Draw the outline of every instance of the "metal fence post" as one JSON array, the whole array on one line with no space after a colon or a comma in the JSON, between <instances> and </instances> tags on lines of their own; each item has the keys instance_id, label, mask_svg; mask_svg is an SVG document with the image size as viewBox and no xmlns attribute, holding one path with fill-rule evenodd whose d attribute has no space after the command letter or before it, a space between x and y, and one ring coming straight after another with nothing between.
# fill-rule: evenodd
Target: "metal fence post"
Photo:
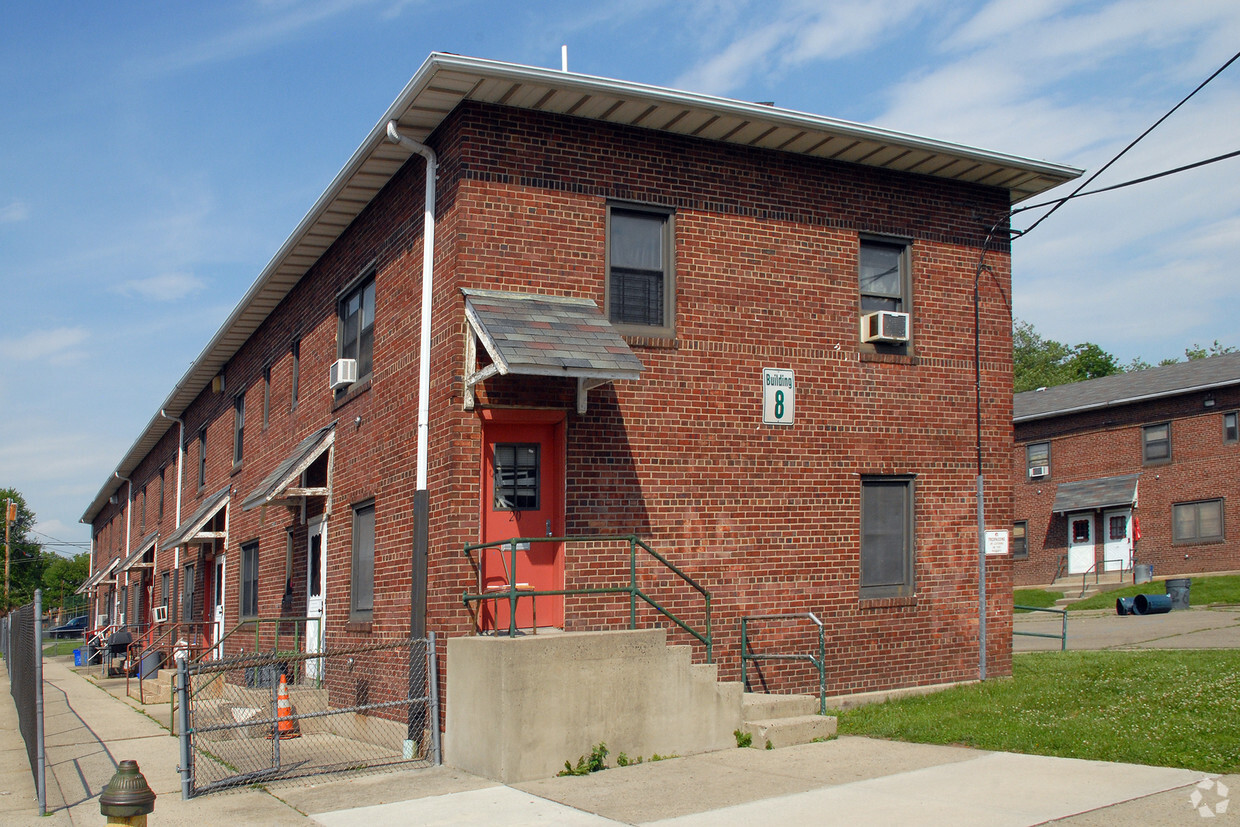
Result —
<instances>
[{"instance_id":1,"label":"metal fence post","mask_svg":"<svg viewBox=\"0 0 1240 827\"><path fill-rule=\"evenodd\" d=\"M181 776L182 800L188 800L192 794L192 747L189 729L189 667L186 657L176 658L177 670L177 727L179 739L180 753L179 771Z\"/></svg>"},{"instance_id":2,"label":"metal fence post","mask_svg":"<svg viewBox=\"0 0 1240 827\"><path fill-rule=\"evenodd\" d=\"M439 721L438 676L435 631L429 631L427 641L427 651L429 663L428 684L429 688L428 703L428 716L431 725L433 757L434 765L442 765L442 751Z\"/></svg>"},{"instance_id":3,"label":"metal fence post","mask_svg":"<svg viewBox=\"0 0 1240 827\"><path fill-rule=\"evenodd\" d=\"M45 745L42 651L42 589L36 589L34 597L33 637L35 708L35 720L37 751L37 792L40 817L46 815L46 763Z\"/></svg>"}]
</instances>

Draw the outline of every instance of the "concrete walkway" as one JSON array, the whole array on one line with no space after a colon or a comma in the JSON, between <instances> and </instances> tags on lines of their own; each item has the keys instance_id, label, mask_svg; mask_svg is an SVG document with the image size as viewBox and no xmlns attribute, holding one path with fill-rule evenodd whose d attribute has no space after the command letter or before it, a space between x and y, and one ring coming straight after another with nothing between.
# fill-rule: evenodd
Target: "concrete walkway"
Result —
<instances>
[{"instance_id":1,"label":"concrete walkway","mask_svg":"<svg viewBox=\"0 0 1240 827\"><path fill-rule=\"evenodd\" d=\"M180 800L177 740L167 733L167 705L143 709L123 695L123 682L106 682L104 687L72 670L70 658L47 658L45 663L49 817L39 819L34 801L34 786L11 699L0 698L0 824L102 825L97 796L121 759L135 759L158 796L150 824L316 824L328 827L399 825L588 825L629 824L652 825L878 824L1027 825L1059 823L1082 827L1135 821L1152 824L1202 824L1191 798L1196 791L1205 805L1218 805L1217 787L1199 791L1195 785L1210 778L1196 771L980 751L957 747L909 744L854 737L772 751L738 749L613 769L583 777L551 778L508 787L446 767L336 779L304 779ZM1240 610L1194 610L1144 618L1122 618L1095 613L1069 619L1070 646L1081 649L1088 640L1110 646L1240 646ZM1207 823L1240 824L1239 802ZM1240 799L1240 775L1217 779ZM1043 649L1050 641L1019 637ZM8 685L0 663L0 687Z\"/></svg>"},{"instance_id":2,"label":"concrete walkway","mask_svg":"<svg viewBox=\"0 0 1240 827\"><path fill-rule=\"evenodd\" d=\"M1214 608L1198 607L1156 615L1136 616L1119 616L1113 610L1085 610L1068 612L1068 650L1140 649L1189 649L1240 648L1240 606ZM1060 616L1042 612L1014 614L1014 630L1059 634L1063 625ZM1058 640L1021 636L1016 636L1012 645L1015 652L1055 650L1061 648Z\"/></svg>"}]
</instances>

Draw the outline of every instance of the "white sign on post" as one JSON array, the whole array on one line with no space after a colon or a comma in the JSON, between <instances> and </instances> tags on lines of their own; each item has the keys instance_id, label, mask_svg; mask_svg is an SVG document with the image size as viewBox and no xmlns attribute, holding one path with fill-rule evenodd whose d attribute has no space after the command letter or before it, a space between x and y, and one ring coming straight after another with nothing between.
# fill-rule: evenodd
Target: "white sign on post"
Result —
<instances>
[{"instance_id":1,"label":"white sign on post","mask_svg":"<svg viewBox=\"0 0 1240 827\"><path fill-rule=\"evenodd\" d=\"M1008 530L987 530L985 533L985 552L987 556L1004 556L1008 554L1009 548L1009 534Z\"/></svg>"},{"instance_id":2,"label":"white sign on post","mask_svg":"<svg viewBox=\"0 0 1240 827\"><path fill-rule=\"evenodd\" d=\"M794 371L785 369L763 368L763 424L774 425L793 425L795 410L795 390Z\"/></svg>"}]
</instances>

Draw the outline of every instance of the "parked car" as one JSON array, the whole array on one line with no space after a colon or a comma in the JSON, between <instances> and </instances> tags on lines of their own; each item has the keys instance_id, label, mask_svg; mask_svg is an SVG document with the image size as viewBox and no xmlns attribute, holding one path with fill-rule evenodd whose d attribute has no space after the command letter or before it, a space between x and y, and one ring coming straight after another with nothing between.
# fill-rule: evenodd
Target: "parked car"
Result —
<instances>
[{"instance_id":1,"label":"parked car","mask_svg":"<svg viewBox=\"0 0 1240 827\"><path fill-rule=\"evenodd\" d=\"M87 616L83 615L73 618L64 624L52 628L49 633L52 638L71 638L82 637L87 627Z\"/></svg>"}]
</instances>

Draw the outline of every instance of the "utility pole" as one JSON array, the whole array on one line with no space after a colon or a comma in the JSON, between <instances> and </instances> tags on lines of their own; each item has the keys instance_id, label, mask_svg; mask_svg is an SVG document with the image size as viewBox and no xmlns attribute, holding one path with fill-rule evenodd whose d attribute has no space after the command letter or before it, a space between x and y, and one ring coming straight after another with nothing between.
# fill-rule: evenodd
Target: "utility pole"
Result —
<instances>
[{"instance_id":1,"label":"utility pole","mask_svg":"<svg viewBox=\"0 0 1240 827\"><path fill-rule=\"evenodd\" d=\"M10 579L10 551L11 545L10 540L11 526L17 516L17 504L11 498L6 500L5 525L5 570L4 607L6 611L9 607Z\"/></svg>"}]
</instances>

